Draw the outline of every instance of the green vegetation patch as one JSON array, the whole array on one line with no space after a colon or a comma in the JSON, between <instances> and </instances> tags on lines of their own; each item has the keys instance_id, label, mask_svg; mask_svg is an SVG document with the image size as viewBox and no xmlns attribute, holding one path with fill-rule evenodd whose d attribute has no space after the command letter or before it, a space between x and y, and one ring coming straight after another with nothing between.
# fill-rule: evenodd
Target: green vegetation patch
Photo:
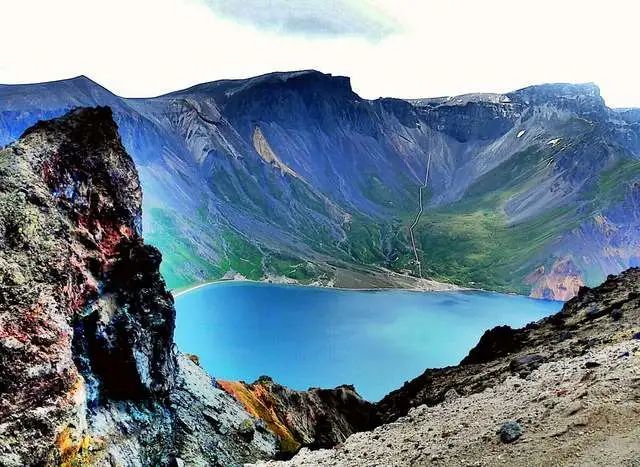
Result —
<instances>
[{"instance_id":1,"label":"green vegetation patch","mask_svg":"<svg viewBox=\"0 0 640 467\"><path fill-rule=\"evenodd\" d=\"M527 287L523 282L526 275L530 272L526 267L546 247L565 232L579 225L580 217L572 206L555 209L535 218L515 224L509 224L503 207L511 197L532 187L542 179L550 168L555 151L533 148L515 155L480 178L468 190L463 201L448 206L425 212L417 229L423 273L434 279L506 292L527 293Z\"/></svg>"},{"instance_id":2,"label":"green vegetation patch","mask_svg":"<svg viewBox=\"0 0 640 467\"><path fill-rule=\"evenodd\" d=\"M198 282L219 277L225 273L212 262L205 259L196 251L192 242L180 227L186 221L173 211L159 208L152 208L149 213L152 220L153 228L144 238L147 242L157 247L164 254L160 269L169 289L183 288Z\"/></svg>"},{"instance_id":3,"label":"green vegetation patch","mask_svg":"<svg viewBox=\"0 0 640 467\"><path fill-rule=\"evenodd\" d=\"M419 235L423 270L426 275L435 279L465 285L470 285L505 292L527 293L527 288L523 283L524 277L530 272L523 267L555 239L578 224L577 215L570 209L557 209L535 219L514 225L508 225L506 216L498 210L479 209L462 212L428 212L420 226Z\"/></svg>"},{"instance_id":4,"label":"green vegetation patch","mask_svg":"<svg viewBox=\"0 0 640 467\"><path fill-rule=\"evenodd\" d=\"M597 181L593 194L593 201L600 207L605 207L613 203L622 201L630 184L636 182L640 181L640 161L632 158L624 157L615 162L612 166L601 173Z\"/></svg>"}]
</instances>

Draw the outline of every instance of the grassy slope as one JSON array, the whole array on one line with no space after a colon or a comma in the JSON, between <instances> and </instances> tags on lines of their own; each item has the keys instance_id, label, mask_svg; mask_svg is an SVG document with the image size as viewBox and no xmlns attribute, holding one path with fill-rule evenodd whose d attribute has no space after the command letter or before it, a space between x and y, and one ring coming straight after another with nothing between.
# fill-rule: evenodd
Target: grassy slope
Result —
<instances>
[{"instance_id":1,"label":"grassy slope","mask_svg":"<svg viewBox=\"0 0 640 467\"><path fill-rule=\"evenodd\" d=\"M146 236L146 240L161 250L163 257L161 271L170 289L181 289L203 281L220 279L229 271L235 271L252 280L260 280L268 273L289 277L304 283L312 282L321 273L313 264L292 256L267 250L263 247L259 248L241 234L229 228L222 228L220 237L210 239L219 257L208 259L196 249L181 226L187 225L189 220L171 210L153 208L150 213L155 228Z\"/></svg>"},{"instance_id":2,"label":"grassy slope","mask_svg":"<svg viewBox=\"0 0 640 467\"><path fill-rule=\"evenodd\" d=\"M438 280L499 290L524 292L521 283L526 270L517 275L511 274L542 246L571 224L570 212L555 211L534 222L508 227L501 207L508 197L535 181L535 176L543 170L549 155L539 151L530 151L513 158L487 174L471 187L465 201L442 209L426 211L418 228L418 238L422 248L425 275ZM229 270L234 270L251 279L260 279L268 272L293 278L304 283L312 281L320 272L314 265L289 256L259 249L237 232L225 228L221 239L212 241L221 245L222 254L218 260L207 260L195 250L179 226L188 221L169 211L157 209L150 212L158 226L147 240L160 248L164 255L162 270L170 288L179 288L204 280L219 279ZM355 216L350 225L347 242L335 254L338 259L364 264L385 266L398 271L411 269L412 254L406 243L404 224L401 219L394 219L383 225L374 223L368 218ZM314 239L325 237L326 233L310 225L304 233ZM503 180L510 180L506 187ZM412 213L404 213L411 218Z\"/></svg>"},{"instance_id":3,"label":"grassy slope","mask_svg":"<svg viewBox=\"0 0 640 467\"><path fill-rule=\"evenodd\" d=\"M576 225L576 220L571 208L553 210L533 220L509 226L503 207L509 198L535 184L550 170L548 162L553 152L532 148L516 155L486 174L470 187L463 201L438 209L425 212L419 227L419 235L424 273L436 279L461 284L478 286L493 290L526 293L526 288L522 282L528 271L523 266L557 236Z\"/></svg>"},{"instance_id":4,"label":"grassy slope","mask_svg":"<svg viewBox=\"0 0 640 467\"><path fill-rule=\"evenodd\" d=\"M219 258L213 259L208 259L200 252L194 246L180 226L190 222L173 211L156 208L150 212L154 225L153 233L146 236L146 240L161 250L163 254L161 270L169 288L175 289L185 287L201 281L220 279L228 270L233 270L242 274L249 279L258 279L262 277L261 263L262 255L260 251L242 236L230 229L222 229L222 237L217 242L220 248Z\"/></svg>"},{"instance_id":5,"label":"grassy slope","mask_svg":"<svg viewBox=\"0 0 640 467\"><path fill-rule=\"evenodd\" d=\"M528 221L509 225L503 207L511 197L530 188L548 175L553 168L549 162L560 148L554 147L531 148L516 155L478 179L468 190L463 201L440 208L425 211L417 230L425 276L438 280L502 291L528 293L528 288L522 281L532 269L532 260L561 235L579 225L589 214L579 214L574 205L556 209ZM290 255L255 246L248 238L229 228L222 228L219 237L209 239L216 257L207 259L187 236L182 226L191 221L172 211L155 209L150 213L156 227L146 240L160 248L164 255L162 271L170 288L181 288L201 281L218 279L231 269L251 279L262 279L266 274L283 275L307 284L328 272L326 268ZM412 254L407 242L406 227L415 213L404 212L380 225L365 217L355 215L347 228L347 240L336 246L330 232L310 218L300 231L306 242L339 260L358 264L383 266L398 271L412 270ZM590 185L581 197L586 200L587 212L596 212L622 200L630 183L640 179L640 162L622 155ZM326 207L300 184L294 183L291 188L305 205L326 215ZM388 206L396 201L390 193L380 189L378 180L370 179L370 191L377 193L376 201ZM259 202L258 192L252 198Z\"/></svg>"},{"instance_id":6,"label":"grassy slope","mask_svg":"<svg viewBox=\"0 0 640 467\"><path fill-rule=\"evenodd\" d=\"M623 201L629 184L640 180L640 161L629 157L623 157L609 168L601 173L594 190L591 195L596 202L597 207L603 208L613 203Z\"/></svg>"},{"instance_id":7,"label":"grassy slope","mask_svg":"<svg viewBox=\"0 0 640 467\"><path fill-rule=\"evenodd\" d=\"M547 246L567 232L577 227L592 214L622 200L630 183L640 179L640 161L621 155L615 163L602 172L591 188L581 196L585 201L587 209L580 213L577 206L571 205L554 209L528 221L508 225L503 208L509 197L525 190L543 177L550 168L548 162L555 152L547 148L537 149L532 148L515 156L486 174L470 187L463 201L443 208L426 212L419 227L419 235L422 252L423 271L434 279L507 292L528 293L528 288L524 283L524 278L532 269L531 261L542 253Z\"/></svg>"}]
</instances>

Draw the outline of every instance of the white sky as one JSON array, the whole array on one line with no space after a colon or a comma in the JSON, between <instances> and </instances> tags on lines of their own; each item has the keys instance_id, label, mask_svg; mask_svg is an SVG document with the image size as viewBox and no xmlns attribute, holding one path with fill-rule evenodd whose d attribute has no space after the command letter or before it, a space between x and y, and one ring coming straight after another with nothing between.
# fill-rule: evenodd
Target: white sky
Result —
<instances>
[{"instance_id":1,"label":"white sky","mask_svg":"<svg viewBox=\"0 0 640 467\"><path fill-rule=\"evenodd\" d=\"M629 0L333 0L0 0L0 44L0 83L18 83L46 81L84 74L123 96L151 96L216 79L246 77L277 70L314 69L352 77L354 90L363 96L425 97L477 92L503 92L542 82L596 82L610 107L640 106L640 1Z\"/></svg>"}]
</instances>

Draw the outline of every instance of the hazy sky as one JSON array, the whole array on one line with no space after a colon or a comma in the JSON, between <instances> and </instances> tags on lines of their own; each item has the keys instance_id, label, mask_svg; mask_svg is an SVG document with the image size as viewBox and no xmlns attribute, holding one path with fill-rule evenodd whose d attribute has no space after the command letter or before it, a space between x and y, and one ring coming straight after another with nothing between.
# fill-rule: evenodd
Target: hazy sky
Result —
<instances>
[{"instance_id":1,"label":"hazy sky","mask_svg":"<svg viewBox=\"0 0 640 467\"><path fill-rule=\"evenodd\" d=\"M84 74L123 96L150 96L202 82L225 78L246 77L271 71L313 68L332 73L351 76L354 89L363 96L427 97L482 91L507 91L539 82L596 82L610 106L640 106L640 75L639 40L640 2L632 0L188 0L0 0L1 83L46 81Z\"/></svg>"}]
</instances>

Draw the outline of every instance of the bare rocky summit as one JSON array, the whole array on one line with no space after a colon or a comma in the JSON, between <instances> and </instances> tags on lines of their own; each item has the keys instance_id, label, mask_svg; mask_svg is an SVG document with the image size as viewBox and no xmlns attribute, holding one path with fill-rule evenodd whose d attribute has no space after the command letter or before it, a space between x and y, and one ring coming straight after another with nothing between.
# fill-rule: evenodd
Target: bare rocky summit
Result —
<instances>
[{"instance_id":1,"label":"bare rocky summit","mask_svg":"<svg viewBox=\"0 0 640 467\"><path fill-rule=\"evenodd\" d=\"M461 466L528 465L535 466L562 465L636 465L639 453L640 419L638 395L640 387L639 347L637 341L628 340L599 348L585 355L543 364L526 379L513 376L484 391L431 407L422 405L410 410L408 415L374 430L353 435L343 444L332 450L311 451L304 449L288 463L268 463L268 465L313 466ZM501 427L510 420L523 427L523 434L507 444L501 437ZM584 366L589 362L596 362L600 365L593 370Z\"/></svg>"}]
</instances>

